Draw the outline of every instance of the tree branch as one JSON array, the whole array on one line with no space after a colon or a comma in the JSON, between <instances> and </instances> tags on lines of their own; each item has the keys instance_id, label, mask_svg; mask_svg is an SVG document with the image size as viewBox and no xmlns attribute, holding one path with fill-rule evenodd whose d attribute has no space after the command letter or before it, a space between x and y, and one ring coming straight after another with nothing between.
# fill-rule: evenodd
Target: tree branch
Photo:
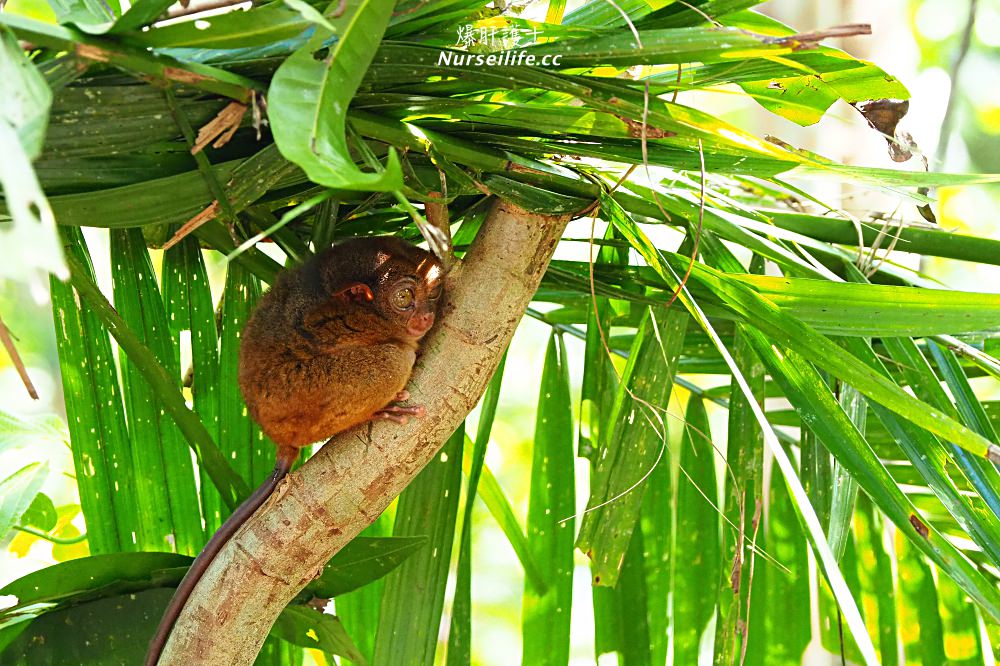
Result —
<instances>
[{"instance_id":1,"label":"tree branch","mask_svg":"<svg viewBox=\"0 0 1000 666\"><path fill-rule=\"evenodd\" d=\"M427 416L403 426L382 422L372 425L369 443L367 426L338 435L289 478L220 553L193 594L175 626L159 664L166 665L214 664L251 665L279 613L343 546L372 522L434 456L479 400L538 285L569 218L538 216L499 202L491 211L464 261L450 272L441 318L428 337L408 388L415 401L426 406Z\"/></svg>"}]
</instances>

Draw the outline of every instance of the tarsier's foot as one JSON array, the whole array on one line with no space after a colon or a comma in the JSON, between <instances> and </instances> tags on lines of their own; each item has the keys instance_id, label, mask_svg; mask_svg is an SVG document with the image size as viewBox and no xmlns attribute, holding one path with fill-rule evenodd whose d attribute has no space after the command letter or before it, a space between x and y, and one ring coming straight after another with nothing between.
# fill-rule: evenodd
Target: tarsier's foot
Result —
<instances>
[{"instance_id":1,"label":"tarsier's foot","mask_svg":"<svg viewBox=\"0 0 1000 666\"><path fill-rule=\"evenodd\" d=\"M401 424L407 424L409 417L420 418L425 415L425 410L423 406L419 405L408 407L394 405L390 405L377 412L372 416L372 420L389 420Z\"/></svg>"},{"instance_id":2,"label":"tarsier's foot","mask_svg":"<svg viewBox=\"0 0 1000 666\"><path fill-rule=\"evenodd\" d=\"M410 399L410 393L405 389L396 394L392 402L401 402Z\"/></svg>"}]
</instances>

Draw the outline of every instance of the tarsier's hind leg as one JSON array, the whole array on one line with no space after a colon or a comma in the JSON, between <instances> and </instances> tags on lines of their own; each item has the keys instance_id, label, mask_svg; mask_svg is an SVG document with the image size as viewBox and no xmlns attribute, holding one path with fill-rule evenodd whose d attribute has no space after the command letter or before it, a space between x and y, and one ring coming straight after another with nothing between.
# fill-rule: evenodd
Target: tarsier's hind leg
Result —
<instances>
[{"instance_id":1,"label":"tarsier's hind leg","mask_svg":"<svg viewBox=\"0 0 1000 666\"><path fill-rule=\"evenodd\" d=\"M286 441L291 437L315 442L324 440L333 434L369 420L403 393L412 368L414 351L394 344L368 346L344 346L310 358L289 360L280 370L286 379L278 385L293 387L280 394L271 393L257 408L257 417L265 432L276 442ZM409 408L400 408L399 416L406 415Z\"/></svg>"}]
</instances>

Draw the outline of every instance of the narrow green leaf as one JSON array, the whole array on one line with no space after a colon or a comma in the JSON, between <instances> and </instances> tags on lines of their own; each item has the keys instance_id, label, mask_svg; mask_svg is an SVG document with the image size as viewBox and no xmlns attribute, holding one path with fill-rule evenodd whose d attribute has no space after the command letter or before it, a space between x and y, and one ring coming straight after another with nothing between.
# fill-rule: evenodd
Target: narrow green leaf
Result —
<instances>
[{"instance_id":1,"label":"narrow green leaf","mask_svg":"<svg viewBox=\"0 0 1000 666\"><path fill-rule=\"evenodd\" d=\"M597 661L603 661L602 655L616 653L620 664L646 666L651 662L651 643L649 631L646 580L646 562L642 530L634 530L629 544L624 555L618 583L614 588L599 586L592 586L595 627L595 650Z\"/></svg>"},{"instance_id":2,"label":"narrow green leaf","mask_svg":"<svg viewBox=\"0 0 1000 666\"><path fill-rule=\"evenodd\" d=\"M471 663L472 634L471 613L472 544L471 540L473 511L487 448L497 407L506 359L505 353L490 382L482 399L475 443L472 451L462 523L455 592L453 600L447 652L447 666L462 666Z\"/></svg>"},{"instance_id":3,"label":"narrow green leaf","mask_svg":"<svg viewBox=\"0 0 1000 666\"><path fill-rule=\"evenodd\" d=\"M810 581L808 553L802 546L805 539L789 493L772 477L765 521L761 528L757 544L762 550L772 556L776 563L758 556L754 570L754 585L748 624L748 641L747 663L752 665L787 664L801 664L807 646L812 638Z\"/></svg>"},{"instance_id":4,"label":"narrow green leaf","mask_svg":"<svg viewBox=\"0 0 1000 666\"><path fill-rule=\"evenodd\" d=\"M285 59L272 78L268 96L272 128L276 143L284 156L302 167L312 181L327 187L381 191L399 190L402 186L402 173L398 156L392 148L383 171L376 173L362 173L349 154L345 133L347 107L366 71L391 15L393 3L385 0L364 0L356 6L349 6L344 16L335 23L341 30L328 55L318 59L313 55L328 32L320 27L310 42Z\"/></svg>"},{"instance_id":5,"label":"narrow green leaf","mask_svg":"<svg viewBox=\"0 0 1000 666\"><path fill-rule=\"evenodd\" d=\"M851 527L858 490L858 486L845 467L835 460L832 472L832 484L831 511L828 532L828 539L832 552L840 559L843 554ZM838 400L847 415L861 434L865 437L868 406L864 397L851 386L841 384L838 388Z\"/></svg>"},{"instance_id":6,"label":"narrow green leaf","mask_svg":"<svg viewBox=\"0 0 1000 666\"><path fill-rule=\"evenodd\" d=\"M671 570L675 553L671 543L673 531L673 466L666 457L656 467L647 480L640 516L643 545L643 561L645 568L645 586L647 597L647 621L650 640L650 664L661 665L666 663L669 639L669 599L671 591Z\"/></svg>"},{"instance_id":7,"label":"narrow green leaf","mask_svg":"<svg viewBox=\"0 0 1000 666\"><path fill-rule=\"evenodd\" d=\"M150 47L232 49L255 46L263 46L295 37L311 25L296 12L279 5L268 5L248 10L237 10L213 16L201 16L197 20L180 22L153 28L128 38L129 42Z\"/></svg>"},{"instance_id":8,"label":"narrow green leaf","mask_svg":"<svg viewBox=\"0 0 1000 666\"><path fill-rule=\"evenodd\" d=\"M538 591L543 592L547 587L545 580L531 553L526 536L517 519L510 503L489 467L484 464L477 495L483 502L509 542L523 569L526 577ZM465 471L467 475L471 472L471 456L466 456ZM472 441L467 439L465 448L470 451L473 447Z\"/></svg>"},{"instance_id":9,"label":"narrow green leaf","mask_svg":"<svg viewBox=\"0 0 1000 666\"><path fill-rule=\"evenodd\" d=\"M80 261L71 255L67 258L70 269L72 283L80 298L113 335L130 360L154 389L163 406L175 420L189 443L194 450L199 462L208 472L227 505L235 508L238 498L247 495L246 487L221 455L204 426L194 413L187 408L182 395L176 388L176 382L158 361L150 350L129 327L103 295L88 271Z\"/></svg>"},{"instance_id":10,"label":"narrow green leaf","mask_svg":"<svg viewBox=\"0 0 1000 666\"><path fill-rule=\"evenodd\" d=\"M729 524L723 531L721 552L724 565L719 576L717 620L715 630L715 665L731 664L743 650L752 589L759 587L753 578L756 553L748 547L757 534L763 505L763 438L752 409L747 402L750 398L742 394L737 383L732 380L730 394L726 462L724 514ZM737 329L733 346L734 357L758 405L763 406L765 395L765 378L764 367L754 354L741 331ZM751 272L763 272L763 261L757 254L751 262Z\"/></svg>"},{"instance_id":11,"label":"narrow green leaf","mask_svg":"<svg viewBox=\"0 0 1000 666\"><path fill-rule=\"evenodd\" d=\"M957 549L932 526L923 522L918 511L896 485L867 443L844 413L814 369L795 352L788 350L780 351L760 333L748 328L748 336L758 354L795 408L803 416L831 452L847 469L880 509L895 523L898 528L969 593L990 614L1000 618L1000 595Z\"/></svg>"},{"instance_id":12,"label":"narrow green leaf","mask_svg":"<svg viewBox=\"0 0 1000 666\"><path fill-rule=\"evenodd\" d=\"M261 288L258 279L242 266L235 262L228 265L221 315L220 342L220 431L225 434L220 443L223 455L229 460L236 471L249 486L255 487L264 480L273 469L275 448L248 416L238 382L240 334L261 294Z\"/></svg>"},{"instance_id":13,"label":"narrow green leaf","mask_svg":"<svg viewBox=\"0 0 1000 666\"><path fill-rule=\"evenodd\" d=\"M143 521L138 535L140 548L146 550L172 550L185 554L197 553L204 541L190 452L177 426L162 407L162 398L146 380L137 364L126 355L121 358L125 402L132 444L132 457L137 488L138 508ZM156 357L163 360L170 379L171 394L179 394L180 372L170 339L166 316L152 265L141 232L137 230L116 230L111 233L111 270L116 309L120 312L125 324Z\"/></svg>"},{"instance_id":14,"label":"narrow green leaf","mask_svg":"<svg viewBox=\"0 0 1000 666\"><path fill-rule=\"evenodd\" d=\"M818 331L844 335L906 335L915 336L982 331L996 329L1000 320L1000 296L992 294L866 284L836 282L808 279L750 275L731 277L750 285L760 294L782 309L809 323Z\"/></svg>"},{"instance_id":15,"label":"narrow green leaf","mask_svg":"<svg viewBox=\"0 0 1000 666\"><path fill-rule=\"evenodd\" d=\"M981 635L982 620L974 605L968 603L965 593L947 577L937 577L937 591L940 601L939 609L944 631L944 644L947 663L959 666L977 666L991 662L984 659L983 641ZM992 654L986 659L993 659Z\"/></svg>"},{"instance_id":16,"label":"narrow green leaf","mask_svg":"<svg viewBox=\"0 0 1000 666\"><path fill-rule=\"evenodd\" d=\"M896 621L903 644L905 663L940 664L952 663L945 654L943 621L938 601L937 583L925 558L907 541L896 539L899 596L896 606L897 614Z\"/></svg>"},{"instance_id":17,"label":"narrow green leaf","mask_svg":"<svg viewBox=\"0 0 1000 666\"><path fill-rule=\"evenodd\" d=\"M808 325L782 311L776 304L750 289L728 280L724 275L711 270L700 268L692 272L692 278L700 282L739 314L772 340L796 350L809 360L853 386L864 395L932 432L945 438L984 458L997 445L957 422L941 411L911 396L890 380L876 373ZM662 258L651 255L646 259L662 265Z\"/></svg>"},{"instance_id":18,"label":"narrow green leaf","mask_svg":"<svg viewBox=\"0 0 1000 666\"><path fill-rule=\"evenodd\" d=\"M898 249L916 254L958 259L966 261L995 265L1000 264L1000 240L957 233L935 227L905 226L901 229L890 229L889 233L899 233ZM799 233L819 241L857 246L859 239L858 227L852 220L795 213L768 211L770 221L778 227ZM861 233L866 247L871 247L881 230L881 225L861 224Z\"/></svg>"},{"instance_id":19,"label":"narrow green leaf","mask_svg":"<svg viewBox=\"0 0 1000 666\"><path fill-rule=\"evenodd\" d=\"M449 569L461 486L462 451L465 438L464 427L460 427L445 444L440 453L401 494L393 532L395 536L428 535L428 546L415 556L411 557L387 577L372 664L376 666L402 663L431 666L434 660Z\"/></svg>"},{"instance_id":20,"label":"narrow green leaf","mask_svg":"<svg viewBox=\"0 0 1000 666\"><path fill-rule=\"evenodd\" d=\"M172 594L172 589L150 589L144 591L103 598L81 605L62 608L25 623L25 627L0 654L0 662L14 664L84 664L105 665L142 663L147 647L148 639Z\"/></svg>"},{"instance_id":21,"label":"narrow green leaf","mask_svg":"<svg viewBox=\"0 0 1000 666\"><path fill-rule=\"evenodd\" d=\"M715 503L717 493L714 451L708 417L703 401L695 396L691 396L685 414L685 426L677 454L679 472L674 510L673 557L670 569L674 648L674 664L697 663L701 638L715 612L716 597L709 588L721 573L720 515Z\"/></svg>"},{"instance_id":22,"label":"narrow green leaf","mask_svg":"<svg viewBox=\"0 0 1000 666\"><path fill-rule=\"evenodd\" d=\"M897 578L894 574L895 547L886 532L891 530L882 514L869 502L863 501L857 513L865 539L859 541L859 550L866 558L871 557L875 560L866 578L872 586L869 591L877 608L877 628L877 634L882 666L895 666L899 664L900 646L900 638L897 615Z\"/></svg>"},{"instance_id":23,"label":"narrow green leaf","mask_svg":"<svg viewBox=\"0 0 1000 666\"><path fill-rule=\"evenodd\" d=\"M188 61L184 61L128 45L116 40L87 35L67 27L54 25L7 12L0 14L0 25L7 25L20 39L31 41L34 45L77 53L82 47L88 59L112 62L118 67L163 83L179 81L192 88L226 96L245 103L250 101L251 93L259 87L255 81L222 69Z\"/></svg>"},{"instance_id":24,"label":"narrow green leaf","mask_svg":"<svg viewBox=\"0 0 1000 666\"><path fill-rule=\"evenodd\" d=\"M522 663L558 666L569 664L574 538L574 521L565 519L575 511L573 429L568 363L563 338L552 332L543 365L535 431L527 525L529 546L535 561L546 574L547 590L541 595L526 580L522 603L522 630L523 642Z\"/></svg>"},{"instance_id":25,"label":"narrow green leaf","mask_svg":"<svg viewBox=\"0 0 1000 666\"><path fill-rule=\"evenodd\" d=\"M99 316L99 310L90 303L84 293L52 277L50 284L54 325L74 467L82 511L87 524L88 544L92 554L135 550L140 519L137 513L138 501L133 470L130 438L127 431L118 371L107 330ZM72 273L77 283L91 285L95 297L100 293L93 281L93 270L85 241L79 228L61 228L73 266ZM111 305L101 296L108 309Z\"/></svg>"},{"instance_id":26,"label":"narrow green leaf","mask_svg":"<svg viewBox=\"0 0 1000 666\"><path fill-rule=\"evenodd\" d=\"M185 380L189 380L195 411L217 445L221 441L220 424L220 375L217 327L211 292L203 257L196 238L189 236L164 253L162 268L162 292L176 359L190 358L189 366L180 368ZM222 500L205 469L200 469L200 498L207 532L212 533L221 525L223 510Z\"/></svg>"},{"instance_id":27,"label":"narrow green leaf","mask_svg":"<svg viewBox=\"0 0 1000 666\"><path fill-rule=\"evenodd\" d=\"M594 561L594 584L614 586L640 510L647 476L655 465L661 462L666 445L666 429L663 413L670 395L688 318L678 309L649 309L636 335L609 420L614 429L607 440L601 443L591 481L591 494L577 541L577 547Z\"/></svg>"}]
</instances>

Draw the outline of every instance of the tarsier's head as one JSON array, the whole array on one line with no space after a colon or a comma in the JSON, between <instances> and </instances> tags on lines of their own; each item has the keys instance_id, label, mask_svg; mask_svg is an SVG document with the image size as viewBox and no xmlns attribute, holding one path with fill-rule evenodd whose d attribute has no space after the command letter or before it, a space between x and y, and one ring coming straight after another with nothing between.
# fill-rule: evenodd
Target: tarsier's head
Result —
<instances>
[{"instance_id":1,"label":"tarsier's head","mask_svg":"<svg viewBox=\"0 0 1000 666\"><path fill-rule=\"evenodd\" d=\"M362 332L378 332L381 338L412 342L420 340L433 325L442 292L444 271L441 263L434 255L401 239L393 237L353 239L339 243L331 249L330 261L322 268L324 285L333 297L347 296L357 307L348 308L343 321L345 327Z\"/></svg>"}]
</instances>

